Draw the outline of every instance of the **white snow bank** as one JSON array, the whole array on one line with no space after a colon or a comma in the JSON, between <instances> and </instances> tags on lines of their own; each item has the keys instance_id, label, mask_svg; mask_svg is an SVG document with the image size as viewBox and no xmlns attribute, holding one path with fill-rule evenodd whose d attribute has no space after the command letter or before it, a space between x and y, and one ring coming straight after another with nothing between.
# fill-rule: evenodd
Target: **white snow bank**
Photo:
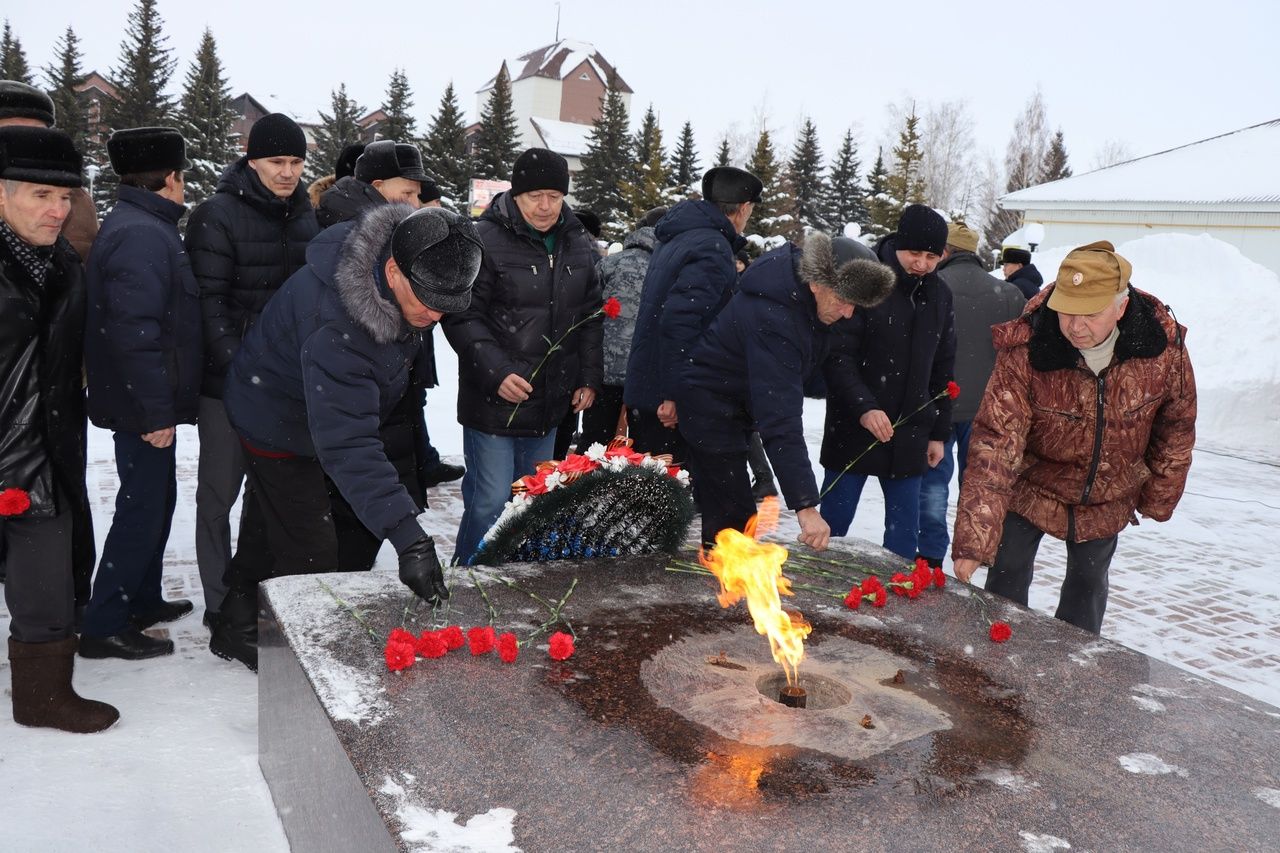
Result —
<instances>
[{"instance_id":1,"label":"white snow bank","mask_svg":"<svg viewBox=\"0 0 1280 853\"><path fill-rule=\"evenodd\" d=\"M1246 258L1236 247L1207 235L1158 234L1119 244L1116 250L1133 264L1133 286L1154 295L1171 307L1178 320L1187 328L1187 347L1195 371L1198 396L1197 442L1210 447L1243 451L1252 458L1269 459L1280 437L1280 280L1274 272ZM1049 282L1071 247L1059 247L1035 252L1034 262Z\"/></svg>"},{"instance_id":2,"label":"white snow bank","mask_svg":"<svg viewBox=\"0 0 1280 853\"><path fill-rule=\"evenodd\" d=\"M394 800L396 817L404 827L400 837L410 845L410 853L520 853L514 842L514 822L517 813L510 808L496 807L458 824L457 814L443 810L431 809L412 802L404 788L388 777L379 791Z\"/></svg>"}]
</instances>

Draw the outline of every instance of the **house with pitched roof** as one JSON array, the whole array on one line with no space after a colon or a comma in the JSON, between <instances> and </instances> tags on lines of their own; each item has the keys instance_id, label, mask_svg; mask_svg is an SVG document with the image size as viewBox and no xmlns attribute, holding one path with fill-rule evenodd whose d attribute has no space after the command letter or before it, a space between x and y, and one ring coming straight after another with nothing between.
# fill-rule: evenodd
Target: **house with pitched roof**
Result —
<instances>
[{"instance_id":1,"label":"house with pitched roof","mask_svg":"<svg viewBox=\"0 0 1280 853\"><path fill-rule=\"evenodd\" d=\"M1103 238L1117 244L1156 233L1206 234L1236 247L1246 257L1280 274L1280 138L1280 118L1072 177L1012 192L999 199L1003 207L1023 212L1025 221L1044 225L1043 248L1083 245Z\"/></svg>"},{"instance_id":2,"label":"house with pitched roof","mask_svg":"<svg viewBox=\"0 0 1280 853\"><path fill-rule=\"evenodd\" d=\"M497 72L477 91L476 114L481 115L504 66L510 78L513 108L519 127L521 147L545 147L567 158L571 174L577 172L593 125L601 113L601 104L609 77L618 74L616 70L594 46L585 42L565 39L502 61ZM616 84L629 108L632 90L621 77L617 75Z\"/></svg>"}]
</instances>

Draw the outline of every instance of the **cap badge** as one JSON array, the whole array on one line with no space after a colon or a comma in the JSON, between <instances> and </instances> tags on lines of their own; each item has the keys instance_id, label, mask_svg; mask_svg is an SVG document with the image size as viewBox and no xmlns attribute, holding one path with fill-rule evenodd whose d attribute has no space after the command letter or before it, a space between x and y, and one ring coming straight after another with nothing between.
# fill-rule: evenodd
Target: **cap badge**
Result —
<instances>
[{"instance_id":1,"label":"cap badge","mask_svg":"<svg viewBox=\"0 0 1280 853\"><path fill-rule=\"evenodd\" d=\"M1076 272L1072 277L1072 284L1078 286L1083 282L1084 277L1082 273Z\"/></svg>"}]
</instances>

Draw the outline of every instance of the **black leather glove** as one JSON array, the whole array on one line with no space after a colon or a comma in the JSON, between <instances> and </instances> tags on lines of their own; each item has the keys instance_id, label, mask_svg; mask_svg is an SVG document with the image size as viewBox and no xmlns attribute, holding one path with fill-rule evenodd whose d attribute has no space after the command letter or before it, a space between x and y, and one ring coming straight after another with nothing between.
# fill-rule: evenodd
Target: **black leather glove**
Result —
<instances>
[{"instance_id":1,"label":"black leather glove","mask_svg":"<svg viewBox=\"0 0 1280 853\"><path fill-rule=\"evenodd\" d=\"M442 566L437 556L433 540L430 536L424 535L407 548L399 557L399 579L414 593L429 603L434 604L449 598L449 592L444 582Z\"/></svg>"}]
</instances>

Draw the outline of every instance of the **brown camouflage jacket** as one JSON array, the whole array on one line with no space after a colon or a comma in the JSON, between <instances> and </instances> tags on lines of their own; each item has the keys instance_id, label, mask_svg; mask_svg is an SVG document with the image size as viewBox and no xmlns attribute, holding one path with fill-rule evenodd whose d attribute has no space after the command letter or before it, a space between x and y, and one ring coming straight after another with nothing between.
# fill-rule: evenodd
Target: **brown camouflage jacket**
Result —
<instances>
[{"instance_id":1,"label":"brown camouflage jacket","mask_svg":"<svg viewBox=\"0 0 1280 853\"><path fill-rule=\"evenodd\" d=\"M1110 537L1136 521L1135 511L1161 522L1170 517L1183 492L1195 441L1196 392L1191 362L1185 348L1185 331L1155 297L1131 287L1129 304L1121 320L1112 364L1096 377L1059 329L1057 314L1045 305L1051 286L1033 298L1020 318L992 327L998 361L973 425L955 528L952 559L971 558L988 564L995 559L1007 510L1017 513L1051 536L1080 542Z\"/></svg>"}]
</instances>

